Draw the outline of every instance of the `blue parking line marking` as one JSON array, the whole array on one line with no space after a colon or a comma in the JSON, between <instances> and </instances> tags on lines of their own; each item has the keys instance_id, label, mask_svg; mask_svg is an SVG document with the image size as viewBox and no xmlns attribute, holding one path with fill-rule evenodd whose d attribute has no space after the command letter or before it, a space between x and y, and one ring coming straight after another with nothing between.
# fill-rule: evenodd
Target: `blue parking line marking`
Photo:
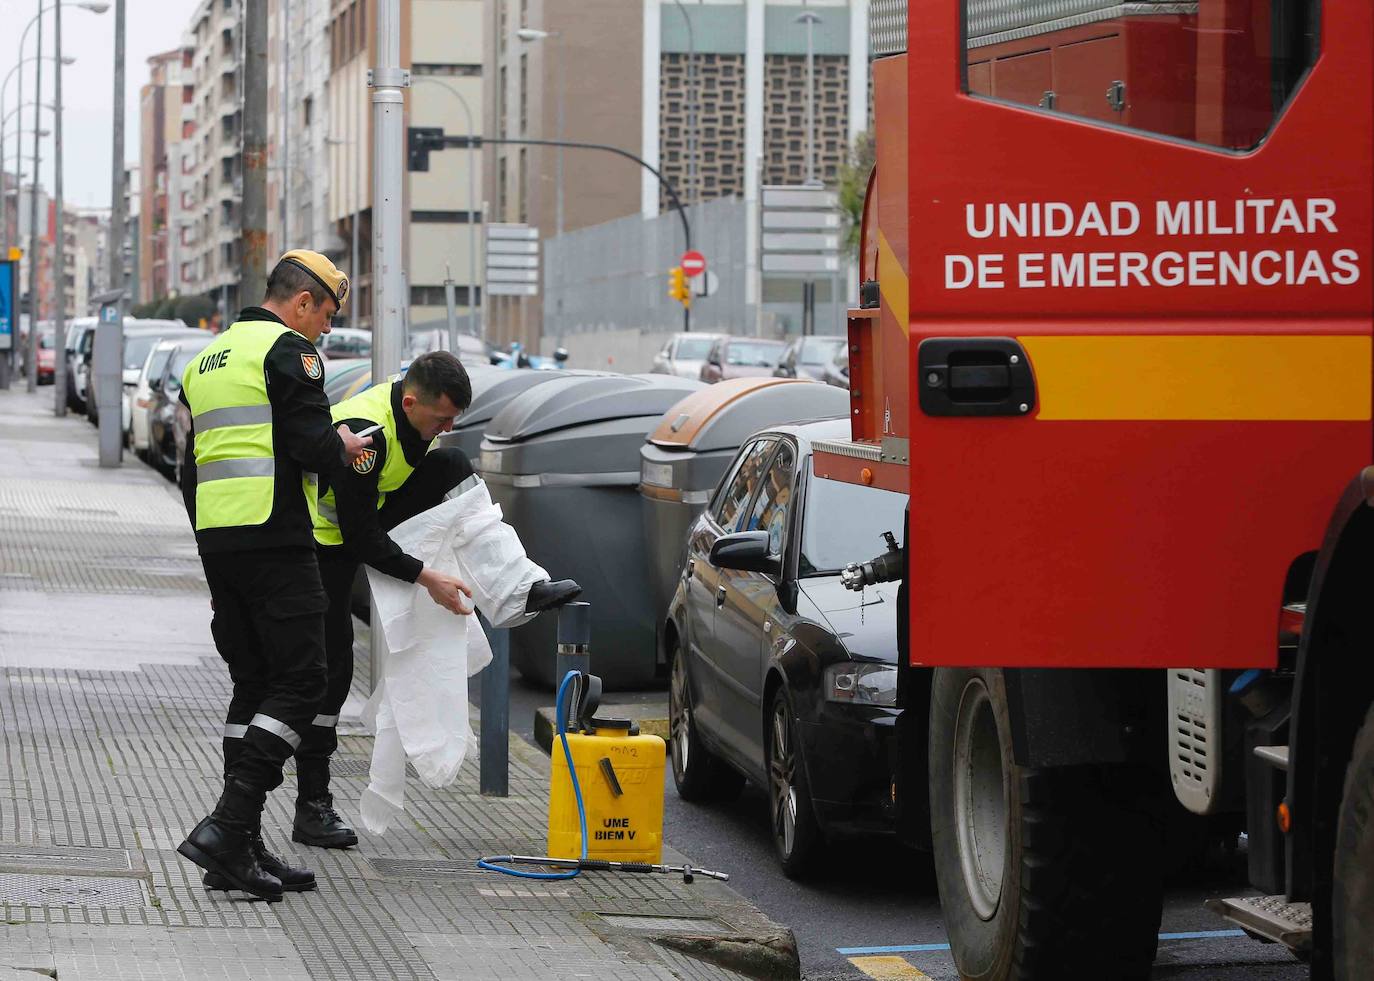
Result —
<instances>
[{"instance_id":1,"label":"blue parking line marking","mask_svg":"<svg viewBox=\"0 0 1374 981\"><path fill-rule=\"evenodd\" d=\"M948 951L951 947L947 942L937 944L925 944L890 946L870 947L837 948L837 952L843 956L881 954L889 954L915 952Z\"/></svg>"},{"instance_id":2,"label":"blue parking line marking","mask_svg":"<svg viewBox=\"0 0 1374 981\"><path fill-rule=\"evenodd\" d=\"M948 951L950 947L949 943L909 944L908 945L836 948L837 953L843 956L857 956L881 954L898 954L902 953ZM1245 931L1237 929L1224 929L1220 930L1164 933L1159 934L1159 940L1195 940L1246 937Z\"/></svg>"}]
</instances>

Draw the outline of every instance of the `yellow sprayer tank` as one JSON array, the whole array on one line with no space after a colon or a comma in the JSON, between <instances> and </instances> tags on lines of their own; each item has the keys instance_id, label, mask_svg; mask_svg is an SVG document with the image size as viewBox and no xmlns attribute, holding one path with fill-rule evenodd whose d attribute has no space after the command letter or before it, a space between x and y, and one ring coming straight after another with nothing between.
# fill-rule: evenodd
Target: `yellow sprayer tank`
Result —
<instances>
[{"instance_id":1,"label":"yellow sprayer tank","mask_svg":"<svg viewBox=\"0 0 1374 981\"><path fill-rule=\"evenodd\" d=\"M636 730L603 724L602 720L594 720L597 725L587 734L569 732L567 737L586 809L588 858L656 864L662 862L662 845L665 742L659 736L630 734ZM580 858L580 832L578 812L561 739L554 734L548 831L548 856L560 858Z\"/></svg>"}]
</instances>

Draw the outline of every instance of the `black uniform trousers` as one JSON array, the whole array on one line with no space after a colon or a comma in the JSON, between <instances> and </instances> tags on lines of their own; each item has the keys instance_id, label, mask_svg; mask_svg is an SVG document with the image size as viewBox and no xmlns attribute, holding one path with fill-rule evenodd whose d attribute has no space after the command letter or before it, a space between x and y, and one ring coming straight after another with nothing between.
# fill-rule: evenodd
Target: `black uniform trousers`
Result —
<instances>
[{"instance_id":1,"label":"black uniform trousers","mask_svg":"<svg viewBox=\"0 0 1374 981\"><path fill-rule=\"evenodd\" d=\"M307 546L204 554L202 558L214 609L211 627L218 652L227 664L234 687L224 730L225 779L233 779L261 803L283 781L282 767L310 728L326 690L325 617L327 603L314 550Z\"/></svg>"},{"instance_id":2,"label":"black uniform trousers","mask_svg":"<svg viewBox=\"0 0 1374 981\"><path fill-rule=\"evenodd\" d=\"M350 690L353 672L353 651L354 637L351 612L351 597L360 562L345 546L319 546L319 568L328 602L324 633L328 678L325 693L317 712L322 724L309 728L296 752L300 796L305 799L320 796L327 790L329 779L328 760L337 747L336 720ZM475 474L468 456L457 448L437 448L428 453L401 487L388 495L378 513L381 525L387 531L442 502L446 495Z\"/></svg>"}]
</instances>

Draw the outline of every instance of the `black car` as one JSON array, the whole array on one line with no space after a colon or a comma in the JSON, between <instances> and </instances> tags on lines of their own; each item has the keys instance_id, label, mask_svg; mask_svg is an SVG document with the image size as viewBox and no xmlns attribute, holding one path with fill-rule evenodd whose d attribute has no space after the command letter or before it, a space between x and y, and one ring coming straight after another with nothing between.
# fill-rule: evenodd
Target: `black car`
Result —
<instances>
[{"instance_id":1,"label":"black car","mask_svg":"<svg viewBox=\"0 0 1374 981\"><path fill-rule=\"evenodd\" d=\"M201 332L198 336L179 338L158 377L149 380L153 401L149 414L149 436L148 461L153 466L180 483L181 452L184 448L184 442L179 446L176 437L176 419L180 405L181 381L187 367L215 337L207 332Z\"/></svg>"},{"instance_id":2,"label":"black car","mask_svg":"<svg viewBox=\"0 0 1374 981\"><path fill-rule=\"evenodd\" d=\"M746 778L767 789L772 837L784 873L802 875L827 835L893 832L889 748L899 712L896 707L898 584L881 585L856 593L843 589L839 574L857 553L882 551L884 532L903 536L906 495L815 477L811 464L812 440L847 438L850 424L844 419L769 429L747 440L688 538L685 566L664 627L665 657L670 666L670 719L673 774L680 797L694 801L733 798Z\"/></svg>"}]
</instances>

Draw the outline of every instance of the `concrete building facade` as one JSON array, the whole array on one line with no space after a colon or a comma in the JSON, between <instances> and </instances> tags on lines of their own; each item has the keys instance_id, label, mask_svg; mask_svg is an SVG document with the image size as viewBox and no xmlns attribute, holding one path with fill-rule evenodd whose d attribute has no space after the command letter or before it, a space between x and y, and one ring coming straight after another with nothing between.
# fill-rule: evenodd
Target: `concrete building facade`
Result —
<instances>
[{"instance_id":1,"label":"concrete building facade","mask_svg":"<svg viewBox=\"0 0 1374 981\"><path fill-rule=\"evenodd\" d=\"M190 87L189 101L184 101L181 110L185 127L180 145L179 191L177 200L180 278L184 292L213 295L225 316L232 316L239 308L238 285L241 248L243 47L242 0L201 0L192 18L183 46L191 54L182 85Z\"/></svg>"},{"instance_id":2,"label":"concrete building facade","mask_svg":"<svg viewBox=\"0 0 1374 981\"><path fill-rule=\"evenodd\" d=\"M344 268L349 270L355 295L350 307L360 326L372 324L372 109L365 75L375 60L375 6L364 0L332 0L329 32L330 44L328 159L328 214L341 244ZM421 323L445 316L444 281L451 271L459 314L465 323L471 303L481 303L481 176L479 155L450 150L432 157L430 172L407 174L405 193L405 265L409 292L409 322ZM405 97L407 125L440 127L451 134L469 133L469 110L473 128L481 126L483 97L482 32L484 0L401 0L401 65L411 71L412 84ZM350 270L354 229L357 233L358 268Z\"/></svg>"},{"instance_id":3,"label":"concrete building facade","mask_svg":"<svg viewBox=\"0 0 1374 981\"><path fill-rule=\"evenodd\" d=\"M766 184L800 184L809 177L833 186L855 137L869 126L868 2L859 0L492 0L488 13L486 64L493 90L486 106L486 133L609 144L635 153L662 173L686 205L732 195L746 202L745 253L745 304L756 311L800 301L800 282L770 281L749 272L757 268L759 186ZM650 171L592 150L563 150L560 181L557 149L495 146L487 148L488 192L496 219L534 223L545 238L636 213L646 220L665 212L671 202L663 187ZM559 295L546 289L544 295L492 303L500 337L529 343L579 327L559 305ZM814 122L808 141L806 105L808 21L812 54ZM566 283L564 274L549 266L544 281ZM551 263L564 250L544 249Z\"/></svg>"},{"instance_id":4,"label":"concrete building facade","mask_svg":"<svg viewBox=\"0 0 1374 981\"><path fill-rule=\"evenodd\" d=\"M140 141L140 196L144 204L139 223L140 273L140 294L153 300L183 291L181 254L183 250L178 225L182 215L181 142L193 132L193 121L183 119L183 112L195 90L183 85L183 67L190 53L179 48L149 57L149 81L141 88Z\"/></svg>"}]
</instances>

